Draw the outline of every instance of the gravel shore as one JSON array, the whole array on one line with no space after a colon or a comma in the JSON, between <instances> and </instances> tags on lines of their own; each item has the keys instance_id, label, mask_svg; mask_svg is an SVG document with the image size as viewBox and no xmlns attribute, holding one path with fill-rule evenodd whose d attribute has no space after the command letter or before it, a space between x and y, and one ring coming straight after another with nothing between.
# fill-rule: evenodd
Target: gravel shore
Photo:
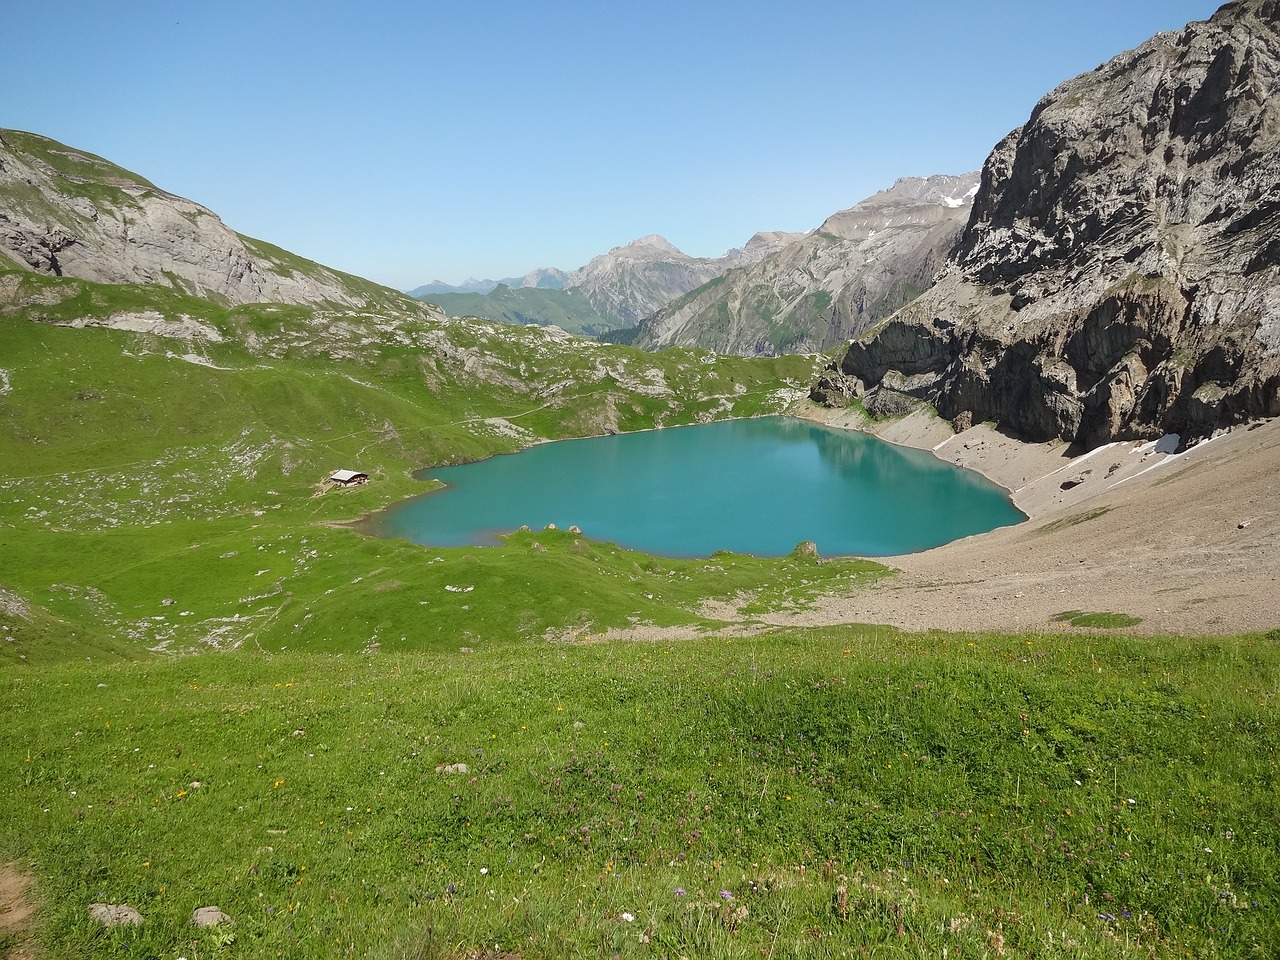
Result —
<instances>
[{"instance_id":1,"label":"gravel shore","mask_svg":"<svg viewBox=\"0 0 1280 960\"><path fill-rule=\"evenodd\" d=\"M809 405L796 413L833 426L867 430L891 441L932 450L939 458L978 470L1011 491L1014 503L1030 517L1026 522L915 554L881 559L900 572L879 585L845 596L830 596L800 614L768 618L775 624L885 623L911 630L1030 631L1072 629L1053 622L1054 615L1071 610L1119 613L1142 618L1130 633L1212 635L1280 628L1280 419L1240 426L1177 454L1174 442L1112 444L1072 459L1063 443L1027 444L1006 437L984 424L954 435L946 422L922 413L886 424L872 424L852 411L830 411Z\"/></svg>"}]
</instances>

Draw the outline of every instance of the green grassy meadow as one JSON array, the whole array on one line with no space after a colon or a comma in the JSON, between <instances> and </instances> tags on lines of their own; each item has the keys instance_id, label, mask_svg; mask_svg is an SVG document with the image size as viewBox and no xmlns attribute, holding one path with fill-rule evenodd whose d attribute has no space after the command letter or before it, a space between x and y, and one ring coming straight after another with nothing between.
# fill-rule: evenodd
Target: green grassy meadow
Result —
<instances>
[{"instance_id":1,"label":"green grassy meadow","mask_svg":"<svg viewBox=\"0 0 1280 960\"><path fill-rule=\"evenodd\" d=\"M1280 677L1277 637L1203 641L1076 635L904 635L886 628L856 627L671 643L518 643L472 653L232 653L2 669L7 734L0 746L0 848L39 876L44 939L54 956L187 957L646 957L852 956L1267 957L1280 940L1276 698ZM85 918L89 902L128 902L146 917L142 927L104 930ZM236 925L197 933L189 915L199 906L219 905Z\"/></svg>"},{"instance_id":2,"label":"green grassy meadow","mask_svg":"<svg viewBox=\"0 0 1280 960\"><path fill-rule=\"evenodd\" d=\"M543 440L782 411L821 363L798 356L760 362L685 350L652 354L493 324L272 306L228 308L173 292L0 273L16 304L0 325L0 857L36 878L40 956L168 958L949 957L1274 957L1280 948L1280 771L1277 766L1280 636L1180 639L1076 631L1014 636L900 633L884 627L772 630L752 618L893 575L869 561L728 556L671 561L556 530L515 533L497 548L434 549L366 536L348 522L429 488L417 469L506 452ZM144 310L191 318L217 333L197 341L61 324ZM92 902L129 903L145 916L142 927L103 929L87 917ZM679 627L697 640L606 642L610 629ZM371 484L326 491L323 478L339 466L367 470ZM235 925L197 932L190 913L217 904ZM1094 628L1122 626L1116 615L1073 612ZM19 948L19 935L0 932L0 956Z\"/></svg>"}]
</instances>

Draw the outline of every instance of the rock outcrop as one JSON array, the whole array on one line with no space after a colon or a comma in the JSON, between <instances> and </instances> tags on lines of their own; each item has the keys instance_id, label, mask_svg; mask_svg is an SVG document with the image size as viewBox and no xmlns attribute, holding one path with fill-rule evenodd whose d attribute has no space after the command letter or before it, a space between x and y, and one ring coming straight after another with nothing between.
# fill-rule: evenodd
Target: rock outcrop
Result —
<instances>
[{"instance_id":1,"label":"rock outcrop","mask_svg":"<svg viewBox=\"0 0 1280 960\"><path fill-rule=\"evenodd\" d=\"M871 327L929 287L963 230L978 183L978 173L965 175L899 179L893 186L827 219L815 232L783 242L752 264L742 265L643 320L636 344L655 349L670 346L696 346L739 355L771 355L825 350Z\"/></svg>"},{"instance_id":2,"label":"rock outcrop","mask_svg":"<svg viewBox=\"0 0 1280 960\"><path fill-rule=\"evenodd\" d=\"M235 233L206 207L163 191L144 179L101 158L34 134L0 129L0 256L31 272L113 284L157 284L228 305L265 302L352 307L385 307L403 295Z\"/></svg>"},{"instance_id":3,"label":"rock outcrop","mask_svg":"<svg viewBox=\"0 0 1280 960\"><path fill-rule=\"evenodd\" d=\"M1185 442L1230 424L1280 414L1280 0L1240 0L1177 33L1165 33L1056 89L1037 105L1027 123L1000 142L985 164L970 219L944 275L933 289L855 342L821 387L824 395L860 394L871 413L893 414L926 402L959 424L989 420L1026 439L1064 438L1089 448L1111 440L1179 434Z\"/></svg>"}]
</instances>

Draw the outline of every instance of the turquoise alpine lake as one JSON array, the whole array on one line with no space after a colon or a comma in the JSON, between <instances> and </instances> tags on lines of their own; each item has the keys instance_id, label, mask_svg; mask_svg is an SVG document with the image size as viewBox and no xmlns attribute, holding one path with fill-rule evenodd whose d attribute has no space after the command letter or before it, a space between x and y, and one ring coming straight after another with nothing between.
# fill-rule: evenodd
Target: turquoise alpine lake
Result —
<instances>
[{"instance_id":1,"label":"turquoise alpine lake","mask_svg":"<svg viewBox=\"0 0 1280 960\"><path fill-rule=\"evenodd\" d=\"M885 556L919 551L1026 519L1001 488L977 473L944 463L927 452L896 446L859 432L834 429L784 417L765 417L542 444L477 462L426 470L420 475L443 482L446 486L371 517L364 527L370 533L435 546L489 545L520 527L579 526L587 537L667 557L701 557L720 550L764 556L785 556L801 541L814 541L822 555Z\"/></svg>"}]
</instances>

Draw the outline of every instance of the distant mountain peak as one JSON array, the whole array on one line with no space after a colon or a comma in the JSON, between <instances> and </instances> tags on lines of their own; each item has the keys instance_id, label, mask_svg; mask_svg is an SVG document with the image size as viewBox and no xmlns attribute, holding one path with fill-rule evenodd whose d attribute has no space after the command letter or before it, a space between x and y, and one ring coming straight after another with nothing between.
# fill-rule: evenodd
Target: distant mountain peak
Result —
<instances>
[{"instance_id":1,"label":"distant mountain peak","mask_svg":"<svg viewBox=\"0 0 1280 960\"><path fill-rule=\"evenodd\" d=\"M684 256L683 252L664 237L658 234L649 234L636 239L617 249L657 249L669 253Z\"/></svg>"}]
</instances>

